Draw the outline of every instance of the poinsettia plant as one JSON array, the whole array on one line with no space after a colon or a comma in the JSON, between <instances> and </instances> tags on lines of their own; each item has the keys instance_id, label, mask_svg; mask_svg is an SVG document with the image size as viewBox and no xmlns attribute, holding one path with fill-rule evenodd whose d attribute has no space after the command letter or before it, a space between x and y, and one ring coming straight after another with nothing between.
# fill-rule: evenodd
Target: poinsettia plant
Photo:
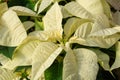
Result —
<instances>
[{"instance_id":1,"label":"poinsettia plant","mask_svg":"<svg viewBox=\"0 0 120 80\"><path fill-rule=\"evenodd\" d=\"M6 3L1 3L0 6L0 64L1 62L0 71L0 80L24 80L22 79L31 80L96 80L99 69L100 66L105 70L110 72L114 76L112 70L120 67L120 62L119 64L120 56L119 57L120 49L120 41L119 43L120 35L120 27L118 22L115 17L119 16L118 14L114 16L112 12L108 3L104 0L91 0L93 1L85 0L69 0L71 1L63 0L38 0L34 7L34 11L26 7L20 6L16 6L8 7ZM110 57L104 50L111 50L116 52L116 57L114 62L111 67L109 63ZM26 16L30 18L28 20L22 21L20 16Z\"/></svg>"}]
</instances>

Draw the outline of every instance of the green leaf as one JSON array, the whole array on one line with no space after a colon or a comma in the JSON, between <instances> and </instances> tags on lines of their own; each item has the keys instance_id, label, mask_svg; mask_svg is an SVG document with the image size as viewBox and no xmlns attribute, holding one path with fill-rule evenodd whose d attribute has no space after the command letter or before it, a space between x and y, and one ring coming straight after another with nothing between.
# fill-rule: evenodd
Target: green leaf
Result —
<instances>
[{"instance_id":1,"label":"green leaf","mask_svg":"<svg viewBox=\"0 0 120 80\"><path fill-rule=\"evenodd\" d=\"M8 3L8 5L9 7L18 5L19 6L26 6L26 5L28 2L28 0L9 0Z\"/></svg>"},{"instance_id":2,"label":"green leaf","mask_svg":"<svg viewBox=\"0 0 120 80\"><path fill-rule=\"evenodd\" d=\"M14 7L10 7L9 9L14 11L18 14L16 15L23 16L37 16L37 14L35 12L28 8L21 6L12 6Z\"/></svg>"},{"instance_id":3,"label":"green leaf","mask_svg":"<svg viewBox=\"0 0 120 80\"><path fill-rule=\"evenodd\" d=\"M0 53L1 53L7 57L11 59L12 59L12 56L14 51L16 47L3 47L3 45L1 49L0 47Z\"/></svg>"},{"instance_id":4,"label":"green leaf","mask_svg":"<svg viewBox=\"0 0 120 80\"><path fill-rule=\"evenodd\" d=\"M12 46L10 47L18 46L20 43L21 45L21 43L27 36L27 34L25 30L23 25L19 19L17 15L14 11L10 10L6 11L0 18L0 45L5 46Z\"/></svg>"},{"instance_id":5,"label":"green leaf","mask_svg":"<svg viewBox=\"0 0 120 80\"><path fill-rule=\"evenodd\" d=\"M35 23L35 30L44 30L44 26L42 21L38 21L36 18Z\"/></svg>"},{"instance_id":6,"label":"green leaf","mask_svg":"<svg viewBox=\"0 0 120 80\"><path fill-rule=\"evenodd\" d=\"M89 19L93 18L93 15L83 7L78 3L74 1L73 1L69 3L68 2L65 6L65 9L71 14L74 16L79 17L85 19ZM88 2L87 1L87 3L88 3ZM85 3L85 5L86 5L86 4Z\"/></svg>"},{"instance_id":7,"label":"green leaf","mask_svg":"<svg viewBox=\"0 0 120 80\"><path fill-rule=\"evenodd\" d=\"M97 58L96 54L92 51L87 49L81 48L77 49L72 50L74 51L68 51L64 59L63 68L63 80L96 80L96 78L98 70Z\"/></svg>"},{"instance_id":8,"label":"green leaf","mask_svg":"<svg viewBox=\"0 0 120 80\"><path fill-rule=\"evenodd\" d=\"M115 69L120 67L120 43L119 40L116 44L116 56L115 61L111 67L111 70Z\"/></svg>"},{"instance_id":9,"label":"green leaf","mask_svg":"<svg viewBox=\"0 0 120 80\"><path fill-rule=\"evenodd\" d=\"M29 16L19 16L19 20L20 18L21 22L24 22L28 20L29 18Z\"/></svg>"},{"instance_id":10,"label":"green leaf","mask_svg":"<svg viewBox=\"0 0 120 80\"><path fill-rule=\"evenodd\" d=\"M62 62L55 61L45 72L45 80L62 80L62 66L63 66Z\"/></svg>"},{"instance_id":11,"label":"green leaf","mask_svg":"<svg viewBox=\"0 0 120 80\"><path fill-rule=\"evenodd\" d=\"M5 3L0 3L0 18L1 16L4 12L8 10L8 8L7 3L3 2Z\"/></svg>"},{"instance_id":12,"label":"green leaf","mask_svg":"<svg viewBox=\"0 0 120 80\"><path fill-rule=\"evenodd\" d=\"M34 5L35 7L36 1L34 0L28 0L30 1L26 4L26 8L27 7L32 10L34 10Z\"/></svg>"}]
</instances>

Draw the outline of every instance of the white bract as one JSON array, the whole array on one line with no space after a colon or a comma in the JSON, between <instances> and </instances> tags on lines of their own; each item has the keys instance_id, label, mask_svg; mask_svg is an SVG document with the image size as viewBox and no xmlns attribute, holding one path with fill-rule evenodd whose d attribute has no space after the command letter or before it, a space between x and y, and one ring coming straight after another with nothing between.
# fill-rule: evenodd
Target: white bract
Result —
<instances>
[{"instance_id":1,"label":"white bract","mask_svg":"<svg viewBox=\"0 0 120 80\"><path fill-rule=\"evenodd\" d=\"M20 80L20 77L14 74L13 71L6 69L4 69L0 67L0 80Z\"/></svg>"},{"instance_id":2,"label":"white bract","mask_svg":"<svg viewBox=\"0 0 120 80\"><path fill-rule=\"evenodd\" d=\"M65 80L96 80L97 73L99 68L99 67L97 63L98 61L102 67L106 70L111 70L120 67L119 63L118 65L119 59L119 43L117 43L116 58L115 62L110 69L109 62L109 56L98 49L89 48L87 49L83 47L84 48L77 48L77 49L72 46L75 43L86 46L104 48L109 48L115 44L120 38L120 26L112 25L110 24L111 14L110 9L106 1L102 0L95 0L91 1L87 0L80 0L72 1L61 7L58 3L52 0L39 0L37 4L36 2L35 10L36 10L38 14L45 10L51 3L51 6L46 13L42 18L42 19L44 26L44 30L35 31L31 32L27 35L26 32L29 29L34 26L34 23L30 21L27 21L22 24L22 23L17 16L18 13L18 15L29 16L36 16L36 13L26 8L18 6L12 7L9 9L0 11L0 45L7 46L17 46L13 53L12 60L9 59L2 55L0 55L0 59L3 66L2 67L10 70L14 70L19 66L27 66L32 65L32 67L29 75L31 80L37 80L42 78L44 73L47 68L49 68L62 51L63 49L66 53L66 54L63 61L63 75L62 79ZM62 24L63 20L64 17L64 19L68 18L65 23L66 24ZM1 6L5 5L1 3L0 8L1 10ZM10 80L11 78L12 77L8 78L5 78ZM39 7L38 9L39 2L40 3L41 3ZM1 76L0 76L1 79L3 77ZM10 20L12 19L13 21Z\"/></svg>"},{"instance_id":3,"label":"white bract","mask_svg":"<svg viewBox=\"0 0 120 80\"><path fill-rule=\"evenodd\" d=\"M33 11L25 7L19 6L12 6L14 7L10 7L9 9L14 11L18 14L16 15L23 16L37 16L37 14Z\"/></svg>"},{"instance_id":4,"label":"white bract","mask_svg":"<svg viewBox=\"0 0 120 80\"><path fill-rule=\"evenodd\" d=\"M19 19L17 15L14 11L10 10L9 10L5 12L4 12L2 16L0 18L0 45L7 46L18 46L20 43L21 45L21 43L27 36L27 34L22 23Z\"/></svg>"}]
</instances>

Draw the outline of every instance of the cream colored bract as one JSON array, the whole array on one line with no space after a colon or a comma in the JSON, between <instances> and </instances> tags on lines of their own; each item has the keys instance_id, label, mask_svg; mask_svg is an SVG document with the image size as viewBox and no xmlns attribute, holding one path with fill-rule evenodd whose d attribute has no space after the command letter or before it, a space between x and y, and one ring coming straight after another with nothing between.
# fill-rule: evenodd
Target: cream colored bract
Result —
<instances>
[{"instance_id":1,"label":"cream colored bract","mask_svg":"<svg viewBox=\"0 0 120 80\"><path fill-rule=\"evenodd\" d=\"M110 71L116 68L120 67L119 62L120 58L119 51L120 44L118 40L120 39L120 26L114 22L112 22L112 18L109 6L105 0L91 0L93 1L85 0L78 0L72 1L61 6L58 2L62 0L39 0L36 4L35 9L36 13L33 11L27 8L19 6L14 6L10 8L6 7L8 5L5 3L0 4L0 9L2 8L4 9L0 11L0 45L10 47L16 47L16 48L13 52L12 56L12 60L4 56L2 52L0 55L0 62L2 65L0 68L0 72L6 72L1 75L0 74L0 79L5 80L10 80L14 79L14 75L13 71L19 66L31 66L28 76L31 80L42 80L41 78L45 79L44 74L44 73L53 63L57 58L63 51L65 56L62 56L63 60L62 80L96 80L97 74L99 69L98 62L103 68L104 69ZM110 59L108 55L100 50L102 48L108 49L109 48L116 44L116 58L114 63L111 68L109 65L109 61ZM18 16L28 16L32 17L33 21L35 20L34 19L39 21L40 20L43 24L42 26L43 30L35 30L29 31L29 29L36 26L36 21L35 23L30 21L21 22L21 21ZM44 11L47 12L42 16L38 16ZM7 77L4 75L8 75ZM17 78L16 75L15 78Z\"/></svg>"}]
</instances>

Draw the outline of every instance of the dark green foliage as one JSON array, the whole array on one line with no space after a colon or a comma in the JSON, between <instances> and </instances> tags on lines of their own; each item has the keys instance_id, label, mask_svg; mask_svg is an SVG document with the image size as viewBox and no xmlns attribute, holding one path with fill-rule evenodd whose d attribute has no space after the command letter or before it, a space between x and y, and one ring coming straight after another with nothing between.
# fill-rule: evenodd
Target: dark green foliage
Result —
<instances>
[{"instance_id":1,"label":"dark green foliage","mask_svg":"<svg viewBox=\"0 0 120 80\"><path fill-rule=\"evenodd\" d=\"M26 4L30 1L28 0L8 0L8 5L9 7L14 6L26 6Z\"/></svg>"},{"instance_id":2,"label":"dark green foliage","mask_svg":"<svg viewBox=\"0 0 120 80\"><path fill-rule=\"evenodd\" d=\"M36 2L35 0L3 0L9 3L8 4L9 7L14 6L24 6L29 8L33 10L34 10L34 6Z\"/></svg>"},{"instance_id":3,"label":"dark green foliage","mask_svg":"<svg viewBox=\"0 0 120 80\"><path fill-rule=\"evenodd\" d=\"M45 72L45 80L62 80L62 71L63 63L62 62L58 62L57 59Z\"/></svg>"},{"instance_id":4,"label":"dark green foliage","mask_svg":"<svg viewBox=\"0 0 120 80\"><path fill-rule=\"evenodd\" d=\"M97 77L97 79L95 80L116 80L116 78L112 76L110 72L109 71L105 71L100 65L99 67L99 71Z\"/></svg>"},{"instance_id":5,"label":"dark green foliage","mask_svg":"<svg viewBox=\"0 0 120 80\"><path fill-rule=\"evenodd\" d=\"M0 53L1 53L7 57L11 59L12 59L13 51L14 51L16 47L10 47L0 46Z\"/></svg>"}]
</instances>

